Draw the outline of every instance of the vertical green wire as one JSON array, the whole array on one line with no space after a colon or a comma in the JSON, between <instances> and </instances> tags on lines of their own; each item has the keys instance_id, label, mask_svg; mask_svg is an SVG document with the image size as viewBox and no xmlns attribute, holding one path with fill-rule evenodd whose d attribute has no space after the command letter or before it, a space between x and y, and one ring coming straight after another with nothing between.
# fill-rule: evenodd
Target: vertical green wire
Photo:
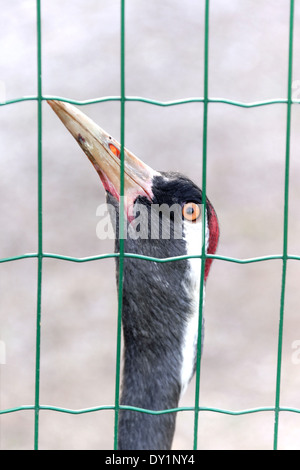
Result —
<instances>
[{"instance_id":1,"label":"vertical green wire","mask_svg":"<svg viewBox=\"0 0 300 470\"><path fill-rule=\"evenodd\" d=\"M119 276L118 299L118 313L117 336L116 367L115 396L115 411L114 434L114 449L117 449L118 445L118 428L120 397L120 380L121 358L121 339L122 317L123 291L124 250L124 155L125 133L125 0L121 0L121 15L120 34L121 38L120 51L120 72L121 86L120 117L120 142L121 146L120 163L120 194L119 217L120 252L119 261Z\"/></svg>"},{"instance_id":2,"label":"vertical green wire","mask_svg":"<svg viewBox=\"0 0 300 470\"><path fill-rule=\"evenodd\" d=\"M37 38L37 78L38 98L37 102L38 120L38 193L38 262L37 285L37 306L36 329L36 353L35 376L35 408L34 431L34 447L36 451L38 449L39 427L39 412L40 404L39 400L40 390L40 354L41 332L41 303L42 281L43 242L42 209L42 76L41 53L41 11L40 0L37 0L36 4Z\"/></svg>"},{"instance_id":3,"label":"vertical green wire","mask_svg":"<svg viewBox=\"0 0 300 470\"><path fill-rule=\"evenodd\" d=\"M200 377L201 361L202 339L203 306L204 298L204 280L206 256L205 247L206 225L206 182L207 160L207 135L208 113L208 75L209 53L209 0L206 0L205 5L205 16L204 39L204 93L203 116L203 130L202 163L202 202L203 206L202 223L202 250L201 265L200 288L199 311L198 332L197 355L196 375L195 394L194 439L194 450L196 450L198 446L198 432L199 412L200 390Z\"/></svg>"},{"instance_id":4,"label":"vertical green wire","mask_svg":"<svg viewBox=\"0 0 300 470\"><path fill-rule=\"evenodd\" d=\"M277 369L276 386L275 411L274 434L274 440L273 447L277 451L278 441L279 413L280 409L280 396L281 374L282 352L283 330L286 280L288 249L288 222L289 200L289 178L290 156L291 119L292 107L292 85L293 63L293 40L294 18L294 0L290 0L289 41L289 53L288 76L288 94L287 113L286 136L286 149L285 172L284 203L284 218L283 241L283 254L282 277L280 308L279 328L278 335Z\"/></svg>"},{"instance_id":5,"label":"vertical green wire","mask_svg":"<svg viewBox=\"0 0 300 470\"><path fill-rule=\"evenodd\" d=\"M41 333L41 303L42 281L43 243L42 194L42 76L41 53L41 11L40 0L36 1L37 20L37 77L38 97L37 101L38 117L38 261L37 294L36 347L35 392L34 448L38 450L40 399L40 355ZM286 133L286 154L284 204L283 260L278 343L274 435L274 449L277 449L278 439L278 431L280 404L280 393L284 310L288 248L288 206L289 184L290 147L292 98L293 33L294 17L294 0L290 0L289 61L288 84L287 126ZM120 246L119 269L118 314L117 337L116 380L115 387L115 424L114 447L117 448L120 389L121 324L122 320L123 275L124 259L124 206L124 154L125 132L125 0L121 0L121 44L120 65L121 87L120 121L121 145L120 192ZM197 449L200 393L201 344L202 340L201 336L203 313L204 287L204 269L206 256L205 249L205 238L206 214L205 210L206 200L206 178L207 144L208 100L208 69L209 19L209 0L205 1L204 86L203 133L203 163L202 188L204 209L203 214L202 247L202 254L200 286L198 352L197 359L195 402L194 437L194 449Z\"/></svg>"}]
</instances>

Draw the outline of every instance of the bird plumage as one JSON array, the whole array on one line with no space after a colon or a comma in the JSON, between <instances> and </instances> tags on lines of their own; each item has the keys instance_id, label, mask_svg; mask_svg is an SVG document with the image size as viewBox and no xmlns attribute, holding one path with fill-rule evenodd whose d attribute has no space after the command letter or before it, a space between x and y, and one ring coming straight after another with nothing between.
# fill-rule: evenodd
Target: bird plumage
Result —
<instances>
[{"instance_id":1,"label":"bird plumage","mask_svg":"<svg viewBox=\"0 0 300 470\"><path fill-rule=\"evenodd\" d=\"M180 398L195 370L199 304L200 260L180 260L164 263L128 258L124 259L123 309L122 315L124 338L124 372L122 386L121 404L153 410L160 410L176 408ZM122 410L120 414L119 433L119 449L147 449L166 450L171 448L175 427L176 413L169 413L154 415L139 412ZM153 192L152 205L148 200L141 198L137 201L147 207L150 220L150 211L153 204L171 206L189 201L193 201L202 204L202 192L196 185L180 174L162 172L160 176L154 178L152 188ZM174 220L170 219L170 239L151 239L151 225L148 226L148 238L133 240L129 237L124 240L124 250L128 253L137 253L156 258L166 258L187 255L187 234L183 225L183 237L179 239L172 238ZM208 200L208 226L212 223L211 218L215 216ZM201 227L198 227L198 255L201 251ZM118 213L118 205L108 192L108 203L114 205ZM119 242L117 237L115 250L119 253Z\"/></svg>"},{"instance_id":2,"label":"bird plumage","mask_svg":"<svg viewBox=\"0 0 300 470\"><path fill-rule=\"evenodd\" d=\"M200 258L183 259L163 263L141 259L126 257L123 263L122 307L122 321L124 340L124 359L122 383L121 404L156 411L177 408L180 398L195 370L199 306L199 293L201 262ZM181 174L154 171L125 149L125 222L127 234L124 240L124 251L156 258L166 258L184 255L201 255L203 201L201 191L196 184ZM56 102L50 104L84 150L99 174L107 193L107 202L116 217L116 233L115 250L119 253L119 212L120 190L119 179L115 175L120 155L119 144L84 115L70 105ZM138 411L122 409L120 413L118 444L119 449L145 449L166 450L171 448L175 427L176 413L149 414ZM212 254L216 251L219 235L219 228L216 214L210 201L206 198L205 252ZM208 258L205 264L204 282L206 282L212 260ZM164 209L167 216L167 237L165 231ZM198 210L196 217L193 213L194 208ZM117 257L117 274L120 263Z\"/></svg>"}]
</instances>

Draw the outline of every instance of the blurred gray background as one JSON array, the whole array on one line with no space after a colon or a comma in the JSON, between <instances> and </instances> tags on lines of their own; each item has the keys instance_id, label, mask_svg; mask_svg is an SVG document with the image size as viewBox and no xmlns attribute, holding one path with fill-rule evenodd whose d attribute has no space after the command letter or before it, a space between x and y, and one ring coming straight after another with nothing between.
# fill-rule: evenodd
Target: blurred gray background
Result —
<instances>
[{"instance_id":1,"label":"blurred gray background","mask_svg":"<svg viewBox=\"0 0 300 470\"><path fill-rule=\"evenodd\" d=\"M246 258L282 253L286 117L286 105L280 104L249 109L222 104L209 104L207 192L219 216L221 235L218 254ZM114 403L117 302L114 263L112 259L81 264L45 259L43 265L41 373L40 403L77 409ZM274 405L282 262L278 260L244 265L214 260L207 288L205 314L206 326L201 375L200 405L235 410ZM285 0L210 0L209 96L249 102L287 97L289 2ZM190 0L126 0L126 94L165 101L203 96L204 1ZM120 0L42 0L42 48L43 94L82 100L120 94ZM104 191L93 167L45 101L43 107L43 242L45 252L84 257L113 251L113 241L99 241L96 235L96 209L104 200ZM0 258L37 252L37 103L31 101L1 106L0 172ZM0 339L6 346L6 363L0 366L0 409L34 404L37 260L28 259L0 264ZM137 102L126 103L126 146L155 169L181 171L201 185L203 104L197 103L164 108ZM36 14L34 0L1 0L1 32L0 75L2 99L10 99L37 94L36 41ZM202 411L199 418L199 449L272 449L274 412L266 412L237 416ZM44 411L40 413L40 449L113 449L113 412L105 411L78 416ZM283 345L281 405L300 408L300 367L294 341L300 340L299 308L300 302L300 263L292 260L288 265ZM299 255L300 196L299 181L300 171L299 148L300 107L294 104L292 115L290 189L289 253ZM0 449L33 449L34 416L32 410L0 416ZM118 139L120 131L119 102L108 102L81 107L83 111ZM300 449L300 414L281 412L278 441L280 449ZM180 412L178 417L173 449L193 449L193 412ZM300 4L295 1L294 62L294 99L300 99ZM193 380L180 405L194 406L194 384Z\"/></svg>"}]
</instances>

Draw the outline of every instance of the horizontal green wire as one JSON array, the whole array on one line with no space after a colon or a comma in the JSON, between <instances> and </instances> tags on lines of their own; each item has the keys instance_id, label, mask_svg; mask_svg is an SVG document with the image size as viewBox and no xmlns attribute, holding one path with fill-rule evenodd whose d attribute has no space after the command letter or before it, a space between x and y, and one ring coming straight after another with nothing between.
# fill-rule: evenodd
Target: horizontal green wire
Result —
<instances>
[{"instance_id":1,"label":"horizontal green wire","mask_svg":"<svg viewBox=\"0 0 300 470\"><path fill-rule=\"evenodd\" d=\"M83 263L93 261L110 258L117 258L121 255L118 253L110 253L85 257L74 257L50 253L45 253L41 256L45 258L49 258L79 263ZM206 257L207 258L236 263L241 264L248 264L271 260L282 260L283 255L270 255L252 258L242 259L218 255L207 254ZM124 253L124 257L128 258L132 258L155 262L162 263L189 259L202 258L202 255L183 255L165 258L159 258L143 255L132 253ZM13 261L31 258L37 258L39 253L29 253L0 259L0 263L10 262ZM287 259L300 261L300 255L287 255Z\"/></svg>"},{"instance_id":2,"label":"horizontal green wire","mask_svg":"<svg viewBox=\"0 0 300 470\"><path fill-rule=\"evenodd\" d=\"M81 106L91 104L112 101L121 101L121 97L115 96L110 96L86 100L73 100L56 96L27 96L9 100L0 103L1 106L27 101L46 100L52 99L62 101ZM275 99L248 103L220 98L209 98L208 103L222 103L244 108L252 108L276 104L287 104L288 99ZM192 103L203 103L205 98L191 98L179 100L167 101L161 101L140 97L125 97L125 101L140 102L151 104L164 107ZM119 257L120 253L112 253L80 258L48 253L43 253L42 257L62 260L80 263L109 258ZM208 255L205 257L241 264L246 264L263 261L278 259L283 259L283 255L272 255L245 259L241 259L217 255ZM40 405L39 410L48 410L72 414L80 414L105 410L115 410L115 406L111 405L75 410L45 405ZM232 415L242 415L259 412L268 411L275 411L275 407L267 407L255 408L237 411L228 410L209 407L199 407L198 411L208 411ZM201 258L201 255L195 256L186 255L161 259L137 254L128 253L124 253L124 257L130 258L134 258L162 263L192 258ZM134 407L119 405L119 409L125 409L152 414L159 414L186 411L195 411L195 407L181 407L167 410L155 411ZM31 258L39 258L39 253L28 253L22 255L0 259L0 263ZM35 410L35 405L26 405L18 407L4 410L0 410L0 415L25 410ZM284 411L300 413L300 409L280 406L277 411ZM292 255L287 255L285 259L296 260L300 260L300 256ZM292 100L288 102L294 104L300 104L300 100Z\"/></svg>"},{"instance_id":3,"label":"horizontal green wire","mask_svg":"<svg viewBox=\"0 0 300 470\"><path fill-rule=\"evenodd\" d=\"M76 415L108 410L115 410L115 405L105 405L88 408L80 409L77 410L49 405L40 405L38 409L46 411L52 411ZM275 407L271 406L262 407L240 410L231 410L212 407L207 407L201 406L198 411L204 411L237 416L242 415L271 411L275 411ZM158 410L152 410L131 406L119 405L119 409L134 411L154 415L158 415L170 413L189 411L194 411L195 407L191 406L179 407L170 409ZM8 409L0 410L0 415L23 411L32 410L36 409L34 405L25 405ZM300 408L287 407L281 406L278 411L282 411L296 413L300 413Z\"/></svg>"},{"instance_id":4,"label":"horizontal green wire","mask_svg":"<svg viewBox=\"0 0 300 470\"><path fill-rule=\"evenodd\" d=\"M199 98L195 97L184 99L165 101L161 101L148 98L131 96L126 96L124 101L133 102L141 102L155 105L165 107L191 103L204 103L204 98L200 97ZM276 99L258 101L249 103L219 98L208 98L208 103L221 103L246 108L251 108L275 104L287 104L289 100L280 98ZM121 101L121 97L117 96L109 96L85 100L75 100L57 96L46 96L46 95L41 98L43 101L48 100L54 100L66 102L80 106L111 101ZM37 96L32 95L4 101L0 103L0 106L2 106L27 101L33 101L38 100ZM300 100L292 100L291 104L300 104Z\"/></svg>"}]
</instances>

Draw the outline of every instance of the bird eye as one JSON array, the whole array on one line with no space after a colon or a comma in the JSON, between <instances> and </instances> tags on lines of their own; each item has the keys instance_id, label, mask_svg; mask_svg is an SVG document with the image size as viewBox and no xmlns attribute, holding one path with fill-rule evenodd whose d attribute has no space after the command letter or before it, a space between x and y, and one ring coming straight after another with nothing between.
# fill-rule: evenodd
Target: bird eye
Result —
<instances>
[{"instance_id":1,"label":"bird eye","mask_svg":"<svg viewBox=\"0 0 300 470\"><path fill-rule=\"evenodd\" d=\"M194 222L198 219L201 214L201 212L200 205L196 203L192 202L185 203L182 209L182 213L184 218L189 221Z\"/></svg>"},{"instance_id":2,"label":"bird eye","mask_svg":"<svg viewBox=\"0 0 300 470\"><path fill-rule=\"evenodd\" d=\"M114 155L118 157L120 156L120 152L119 149L118 149L111 143L110 142L109 147L110 149Z\"/></svg>"}]
</instances>

